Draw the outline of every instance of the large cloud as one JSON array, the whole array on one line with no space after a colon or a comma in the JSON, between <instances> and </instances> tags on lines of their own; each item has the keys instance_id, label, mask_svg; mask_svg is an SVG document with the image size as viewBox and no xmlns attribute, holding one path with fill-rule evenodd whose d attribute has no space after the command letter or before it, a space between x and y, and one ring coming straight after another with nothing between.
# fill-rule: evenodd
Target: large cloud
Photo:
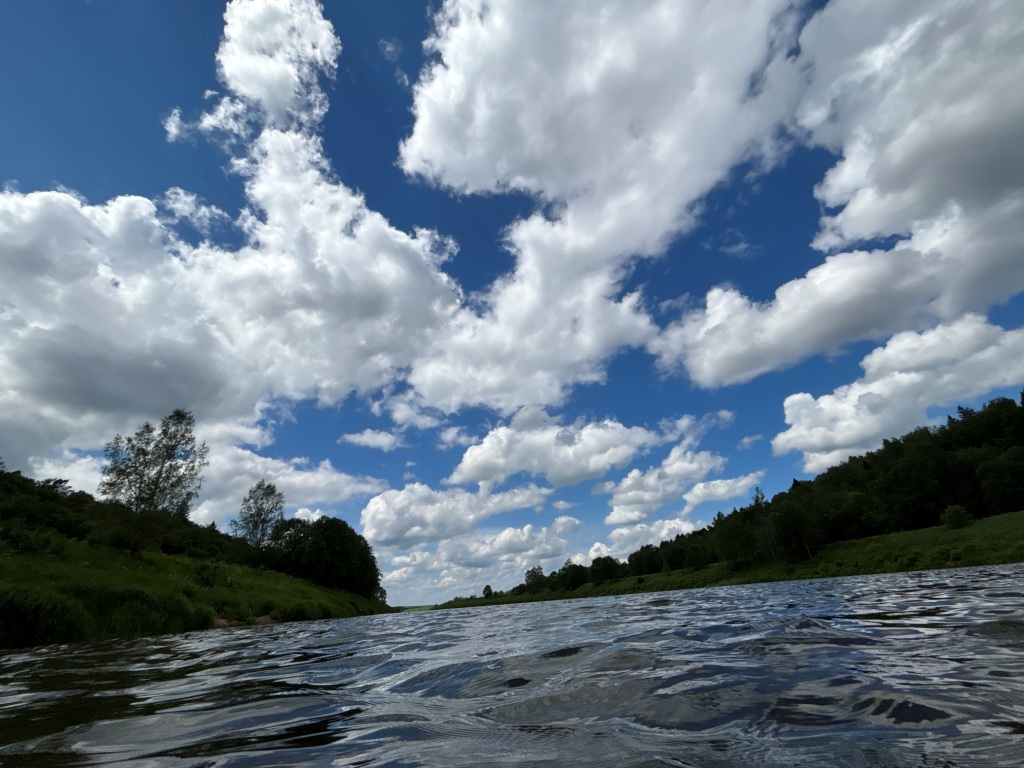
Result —
<instances>
[{"instance_id":1,"label":"large cloud","mask_svg":"<svg viewBox=\"0 0 1024 768\"><path fill-rule=\"evenodd\" d=\"M817 399L808 393L793 394L785 400L785 419L790 428L776 436L772 443L775 454L802 451L805 472L818 472L853 455L878 448L884 438L899 435L927 420L929 405L948 404L983 395L995 388L1015 385L1024 380L1024 330L1006 331L973 314L956 321L921 333L909 332L898 334L863 359L864 377Z\"/></svg>"},{"instance_id":2,"label":"large cloud","mask_svg":"<svg viewBox=\"0 0 1024 768\"><path fill-rule=\"evenodd\" d=\"M220 452L244 440L274 401L316 398L321 404L338 403L354 390L369 392L393 380L450 318L461 299L459 289L440 268L452 245L431 231L401 232L366 206L362 197L334 178L315 130L327 104L317 78L332 75L339 47L316 2L261 1L229 4L218 61L226 96L197 122L202 130L232 134L233 169L243 183L247 204L235 223L245 239L240 248L227 248L205 240L194 247L176 235L179 220L207 231L226 216L184 189L172 188L159 202L126 195L95 205L66 190L0 193L0 368L7 372L0 384L0 453L12 467L27 467L31 457L52 469L64 454L41 455L55 446L95 450L116 432L133 431L143 419L155 420L179 405L192 408ZM344 482L333 499L339 502L355 488L379 490L379 483ZM234 512L226 503L216 514L222 518ZM292 467L298 473L320 470Z\"/></svg>"},{"instance_id":3,"label":"large cloud","mask_svg":"<svg viewBox=\"0 0 1024 768\"><path fill-rule=\"evenodd\" d=\"M263 479L274 484L283 495L289 507L331 507L353 497L364 497L384 490L384 483L374 478L353 476L334 467L329 460L314 462L302 457L285 460L265 457L238 446L220 445L210 453L210 466L205 474L203 500L194 513L192 518L200 523L217 522L223 530L225 520L237 515L243 498L256 479Z\"/></svg>"},{"instance_id":4,"label":"large cloud","mask_svg":"<svg viewBox=\"0 0 1024 768\"><path fill-rule=\"evenodd\" d=\"M627 465L641 449L661 441L660 434L638 427L626 427L611 418L599 422L564 425L540 408L531 407L520 410L508 425L495 428L478 444L467 449L461 461L446 482L455 484L478 483L484 486L499 483L519 472L526 472L534 476L542 476L555 485L567 485L602 476L612 468Z\"/></svg>"},{"instance_id":5,"label":"large cloud","mask_svg":"<svg viewBox=\"0 0 1024 768\"><path fill-rule=\"evenodd\" d=\"M372 498L361 512L362 532L373 545L406 548L417 544L444 539L473 532L478 523L501 512L537 507L543 504L550 490L533 486L519 488L496 494L483 491L473 494L461 489L435 490L421 483L412 483L399 490L388 490Z\"/></svg>"},{"instance_id":6,"label":"large cloud","mask_svg":"<svg viewBox=\"0 0 1024 768\"><path fill-rule=\"evenodd\" d=\"M1024 290L1024 266L1020 246L1024 231L1024 156L1019 150L1019 128L1024 122L1024 91L1016 86L1024 76L1024 15L1015 4L958 0L923 4L834 0L801 30L799 55L791 65L807 79L791 127L807 144L829 148L842 156L815 191L828 210L813 245L828 252L896 235L902 239L892 247L837 252L805 276L780 286L771 302L755 303L727 285L709 291L703 308L687 313L650 345L664 367L684 366L695 382L708 387L744 381L860 338L881 339L896 332L954 320L966 311L982 311ZM782 66L770 74L790 79Z\"/></svg>"},{"instance_id":7,"label":"large cloud","mask_svg":"<svg viewBox=\"0 0 1024 768\"><path fill-rule=\"evenodd\" d=\"M439 336L414 365L409 380L430 404L452 411L467 403L482 403L510 412L525 404L558 404L572 384L604 381L604 361L619 348L647 343L657 331L636 294L620 295L630 259L662 253L674 235L694 225L694 204L740 160L765 150L772 126L787 113L794 78L761 79L762 89L751 85L785 47L790 26L786 2L767 0L751 3L611 2L600 10L572 3L484 3L449 1L438 14L436 34L427 44L438 56L414 88L415 125L400 149L404 171L465 193L523 191L552 206L510 225L505 239L516 260L514 273L497 281L481 299L480 310L462 309L446 336Z\"/></svg>"}]
</instances>

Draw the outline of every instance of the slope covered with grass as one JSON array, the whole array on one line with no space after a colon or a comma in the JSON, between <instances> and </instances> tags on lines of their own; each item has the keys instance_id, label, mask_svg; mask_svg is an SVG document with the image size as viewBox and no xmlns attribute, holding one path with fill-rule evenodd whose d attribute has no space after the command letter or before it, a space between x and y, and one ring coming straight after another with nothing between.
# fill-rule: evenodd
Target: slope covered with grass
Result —
<instances>
[{"instance_id":1,"label":"slope covered with grass","mask_svg":"<svg viewBox=\"0 0 1024 768\"><path fill-rule=\"evenodd\" d=\"M65 538L49 532L34 552L17 551L8 543L0 543L0 648L114 637L124 638L208 628L218 619L246 624L266 615L276 621L343 617L376 613L389 609L381 603L355 594L323 588L285 574L233 564L146 551L134 555Z\"/></svg>"}]
</instances>

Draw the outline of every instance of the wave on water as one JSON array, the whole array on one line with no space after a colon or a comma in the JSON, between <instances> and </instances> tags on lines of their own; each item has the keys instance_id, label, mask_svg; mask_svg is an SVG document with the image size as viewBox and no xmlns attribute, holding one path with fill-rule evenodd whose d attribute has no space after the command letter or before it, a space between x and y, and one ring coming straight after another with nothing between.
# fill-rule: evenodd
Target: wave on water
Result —
<instances>
[{"instance_id":1,"label":"wave on water","mask_svg":"<svg viewBox=\"0 0 1024 768\"><path fill-rule=\"evenodd\" d=\"M710 768L745 766L834 766L838 768L1010 768L1024 763L1024 565L717 588L691 591L218 630L176 636L43 648L0 655L0 765L28 767L129 765L150 768L234 766L667 766Z\"/></svg>"}]
</instances>

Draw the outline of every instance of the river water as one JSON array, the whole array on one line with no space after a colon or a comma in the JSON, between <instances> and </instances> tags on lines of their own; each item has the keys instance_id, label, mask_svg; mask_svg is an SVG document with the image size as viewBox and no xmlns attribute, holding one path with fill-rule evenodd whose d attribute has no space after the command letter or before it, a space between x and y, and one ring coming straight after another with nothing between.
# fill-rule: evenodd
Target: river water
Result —
<instances>
[{"instance_id":1,"label":"river water","mask_svg":"<svg viewBox=\"0 0 1024 768\"><path fill-rule=\"evenodd\" d=\"M1024 565L1015 565L735 587L209 631L176 636L42 648L0 655L0 764L7 766L121 765L160 768L231 766L663 766L996 767L1024 766Z\"/></svg>"}]
</instances>

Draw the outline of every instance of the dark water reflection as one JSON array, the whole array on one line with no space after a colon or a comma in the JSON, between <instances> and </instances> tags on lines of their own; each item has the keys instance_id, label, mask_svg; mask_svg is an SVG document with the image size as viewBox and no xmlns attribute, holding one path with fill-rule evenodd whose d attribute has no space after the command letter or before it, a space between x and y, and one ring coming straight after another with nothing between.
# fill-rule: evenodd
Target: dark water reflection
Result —
<instances>
[{"instance_id":1,"label":"dark water reflection","mask_svg":"<svg viewBox=\"0 0 1024 768\"><path fill-rule=\"evenodd\" d=\"M138 766L485 766L489 765L688 766L1012 767L1024 765L1024 565L797 582L566 602L373 617L338 621L214 631L151 639L46 648L0 656L0 764L11 766L123 765Z\"/></svg>"}]
</instances>

